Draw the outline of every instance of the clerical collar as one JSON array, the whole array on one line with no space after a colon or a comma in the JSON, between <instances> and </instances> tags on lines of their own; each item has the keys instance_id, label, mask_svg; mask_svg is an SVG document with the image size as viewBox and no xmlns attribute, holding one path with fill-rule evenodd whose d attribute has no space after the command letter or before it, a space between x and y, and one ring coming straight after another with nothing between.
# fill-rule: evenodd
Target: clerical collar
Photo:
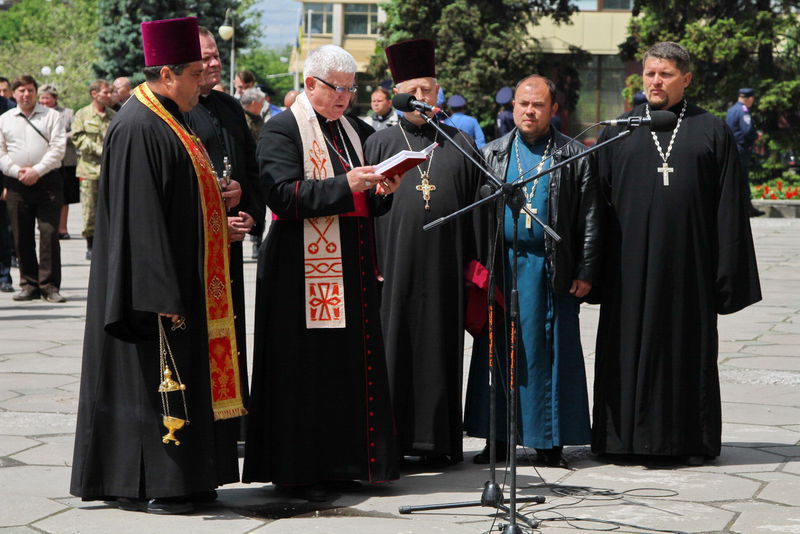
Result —
<instances>
[{"instance_id":1,"label":"clerical collar","mask_svg":"<svg viewBox=\"0 0 800 534\"><path fill-rule=\"evenodd\" d=\"M682 99L672 106L668 108L666 108L666 111L674 112L677 116L679 114L683 106L683 103L685 99L682 98ZM651 106L648 107L653 110L661 110L664 108L655 108ZM643 105L647 106L650 104L645 104ZM688 106L688 102L687 100L687 104Z\"/></svg>"},{"instance_id":2,"label":"clerical collar","mask_svg":"<svg viewBox=\"0 0 800 534\"><path fill-rule=\"evenodd\" d=\"M168 97L160 94L153 91L154 95L164 107L174 118L180 122L182 126L187 127L185 120L184 115L181 111L177 103Z\"/></svg>"},{"instance_id":3,"label":"clerical collar","mask_svg":"<svg viewBox=\"0 0 800 534\"><path fill-rule=\"evenodd\" d=\"M529 142L524 138L519 130L517 130L517 135L520 139L528 148L532 150L538 147L542 146L546 146L553 132L550 130L544 135L538 138L532 143Z\"/></svg>"},{"instance_id":4,"label":"clerical collar","mask_svg":"<svg viewBox=\"0 0 800 534\"><path fill-rule=\"evenodd\" d=\"M410 122L405 116L401 117L399 122L401 126L408 132L416 136L420 136L429 134L435 129L426 122L419 126Z\"/></svg>"}]
</instances>

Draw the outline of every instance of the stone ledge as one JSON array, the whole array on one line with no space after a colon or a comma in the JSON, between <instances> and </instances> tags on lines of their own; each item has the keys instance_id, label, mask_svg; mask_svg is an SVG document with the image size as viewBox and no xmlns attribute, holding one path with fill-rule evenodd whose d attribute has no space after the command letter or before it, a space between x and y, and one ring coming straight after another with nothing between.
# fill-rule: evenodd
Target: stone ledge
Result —
<instances>
[{"instance_id":1,"label":"stone ledge","mask_svg":"<svg viewBox=\"0 0 800 534\"><path fill-rule=\"evenodd\" d=\"M752 205L766 213L761 217L778 218L796 218L800 217L800 200L778 200L752 199Z\"/></svg>"}]
</instances>

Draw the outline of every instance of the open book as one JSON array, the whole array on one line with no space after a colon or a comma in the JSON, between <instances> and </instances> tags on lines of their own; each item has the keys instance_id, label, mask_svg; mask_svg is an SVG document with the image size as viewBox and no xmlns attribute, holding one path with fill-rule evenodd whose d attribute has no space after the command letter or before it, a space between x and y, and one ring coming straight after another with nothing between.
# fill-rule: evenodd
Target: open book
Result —
<instances>
[{"instance_id":1,"label":"open book","mask_svg":"<svg viewBox=\"0 0 800 534\"><path fill-rule=\"evenodd\" d=\"M403 174L410 168L425 161L428 157L439 144L435 142L420 151L404 150L387 159L375 166L375 173L390 177Z\"/></svg>"}]
</instances>

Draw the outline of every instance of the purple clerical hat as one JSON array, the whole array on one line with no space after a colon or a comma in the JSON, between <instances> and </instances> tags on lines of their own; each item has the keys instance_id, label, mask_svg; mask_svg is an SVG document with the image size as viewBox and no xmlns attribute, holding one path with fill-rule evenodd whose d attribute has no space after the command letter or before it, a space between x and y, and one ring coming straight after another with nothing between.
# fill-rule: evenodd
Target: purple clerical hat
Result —
<instances>
[{"instance_id":1,"label":"purple clerical hat","mask_svg":"<svg viewBox=\"0 0 800 534\"><path fill-rule=\"evenodd\" d=\"M150 21L141 23L142 39L146 66L176 65L201 60L198 23L195 17L180 18Z\"/></svg>"},{"instance_id":2,"label":"purple clerical hat","mask_svg":"<svg viewBox=\"0 0 800 534\"><path fill-rule=\"evenodd\" d=\"M405 41L389 46L385 50L392 76L395 84L411 79L427 77L435 78L435 45L433 41L428 39L417 39Z\"/></svg>"}]
</instances>

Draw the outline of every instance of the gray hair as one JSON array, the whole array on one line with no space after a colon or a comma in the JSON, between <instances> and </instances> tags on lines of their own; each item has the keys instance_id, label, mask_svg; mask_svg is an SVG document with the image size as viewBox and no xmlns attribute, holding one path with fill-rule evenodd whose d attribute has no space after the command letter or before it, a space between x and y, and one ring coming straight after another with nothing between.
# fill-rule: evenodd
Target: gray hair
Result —
<instances>
[{"instance_id":1,"label":"gray hair","mask_svg":"<svg viewBox=\"0 0 800 534\"><path fill-rule=\"evenodd\" d=\"M645 52L642 61L643 66L649 57L674 61L676 66L681 73L684 74L690 71L692 67L692 63L690 54L684 47L677 43L673 42L661 42L654 45Z\"/></svg>"},{"instance_id":2,"label":"gray hair","mask_svg":"<svg viewBox=\"0 0 800 534\"><path fill-rule=\"evenodd\" d=\"M266 97L265 93L261 91L258 87L252 87L245 90L242 94L240 100L242 106L248 106L255 102L259 103L263 103Z\"/></svg>"},{"instance_id":3,"label":"gray hair","mask_svg":"<svg viewBox=\"0 0 800 534\"><path fill-rule=\"evenodd\" d=\"M304 62L303 73L303 79L316 76L325 80L331 72L354 73L357 71L357 64L352 55L339 46L333 45L324 45L312 51Z\"/></svg>"}]
</instances>

